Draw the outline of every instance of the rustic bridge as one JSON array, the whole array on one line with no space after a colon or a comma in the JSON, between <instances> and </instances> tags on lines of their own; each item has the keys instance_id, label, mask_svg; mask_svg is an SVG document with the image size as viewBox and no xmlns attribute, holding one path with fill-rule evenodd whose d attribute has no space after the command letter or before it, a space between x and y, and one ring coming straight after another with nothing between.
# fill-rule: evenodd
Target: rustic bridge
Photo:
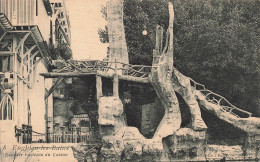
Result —
<instances>
[{"instance_id":1,"label":"rustic bridge","mask_svg":"<svg viewBox=\"0 0 260 162\"><path fill-rule=\"evenodd\" d=\"M47 73L42 73L40 74L46 78L55 78L78 77L94 75L109 78L113 78L114 74L117 74L119 79L129 81L150 84L149 78L153 68L155 69L159 68L157 66L135 65L127 64L119 62L114 62L95 60L68 60L60 69L55 69L51 72ZM206 89L205 85L198 83L192 79L187 77L190 81L190 84L193 90L199 92L205 96L208 102L215 104L220 106L223 112L227 112L234 116L238 118L241 117L251 117L252 113L243 110L238 108L232 104L224 97L207 89ZM56 83L54 86L58 84Z\"/></svg>"},{"instance_id":2,"label":"rustic bridge","mask_svg":"<svg viewBox=\"0 0 260 162\"><path fill-rule=\"evenodd\" d=\"M149 83L148 78L152 68L156 68L156 66L135 65L120 63L122 62L111 62L107 61L91 60L71 60L67 61L65 66L60 69L55 69L51 72L47 73L42 73L41 75L47 78L68 77L76 77L92 75L98 75L102 77L113 77L113 74L119 74L119 79L138 82L145 83Z\"/></svg>"}]
</instances>

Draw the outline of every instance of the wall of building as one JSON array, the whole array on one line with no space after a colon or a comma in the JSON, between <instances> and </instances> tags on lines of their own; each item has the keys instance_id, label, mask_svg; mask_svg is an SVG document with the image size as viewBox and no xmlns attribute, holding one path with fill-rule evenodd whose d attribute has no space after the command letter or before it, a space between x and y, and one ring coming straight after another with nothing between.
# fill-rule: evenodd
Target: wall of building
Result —
<instances>
[{"instance_id":1,"label":"wall of building","mask_svg":"<svg viewBox=\"0 0 260 162\"><path fill-rule=\"evenodd\" d=\"M52 94L45 101L45 96L46 92L52 87L52 79L45 79L39 74L48 72L48 70L42 61L37 62L30 75L30 81L27 77L24 66L18 60L17 65L17 69L18 75L14 77L16 82L13 89L14 107L14 115L13 120L3 121L0 122L0 139L5 139L5 137L15 142L16 144L15 131L14 127L17 126L20 130L23 124L32 126L32 130L39 133L45 134L47 125L49 128L49 132L53 133L53 127L54 123L53 114L54 114L53 107L54 103ZM56 20L55 14L53 17L49 16L46 10L43 0L0 0L0 13L4 13L12 24L14 26L32 26L37 25L39 29L44 40L48 45L50 40L49 38L53 35L55 30L51 31L51 22ZM13 51L17 50L16 52L20 53L25 51L21 50L19 51L14 47ZM1 71L7 71L5 65ZM50 118L46 118L46 111L48 112L47 117ZM4 125L7 125L11 127L4 127ZM2 130L3 127L8 129ZM2 60L4 64L6 60ZM16 27L17 31L21 28L17 28Z\"/></svg>"},{"instance_id":2,"label":"wall of building","mask_svg":"<svg viewBox=\"0 0 260 162\"><path fill-rule=\"evenodd\" d=\"M15 121L13 120L1 120L0 123L0 143L1 145L4 144L16 143L15 133L14 129L15 125Z\"/></svg>"},{"instance_id":3,"label":"wall of building","mask_svg":"<svg viewBox=\"0 0 260 162\"><path fill-rule=\"evenodd\" d=\"M48 44L49 44L50 32L50 25L51 17L49 16L48 15L46 11L45 7L42 0L38 0L38 13L37 17L35 13L35 25L39 25L38 26L42 35L44 39L47 43Z\"/></svg>"},{"instance_id":4,"label":"wall of building","mask_svg":"<svg viewBox=\"0 0 260 162\"><path fill-rule=\"evenodd\" d=\"M38 25L39 28L43 37L47 43L49 43L50 33L50 22L51 18L48 15L44 5L43 0L0 0L0 12L4 13L12 24L14 26L21 26Z\"/></svg>"},{"instance_id":5,"label":"wall of building","mask_svg":"<svg viewBox=\"0 0 260 162\"><path fill-rule=\"evenodd\" d=\"M51 94L48 98L46 102L48 117L49 117L48 122L48 124L49 130L48 130L51 134L53 131L53 94ZM50 90L51 86L52 88L53 83L53 79L51 78L45 78L45 88L46 90Z\"/></svg>"},{"instance_id":6,"label":"wall of building","mask_svg":"<svg viewBox=\"0 0 260 162\"><path fill-rule=\"evenodd\" d=\"M0 0L0 12L5 13L5 14L12 24L13 25L20 25L18 26L25 25L34 24L34 18L36 7L36 0Z\"/></svg>"},{"instance_id":7,"label":"wall of building","mask_svg":"<svg viewBox=\"0 0 260 162\"><path fill-rule=\"evenodd\" d=\"M30 89L29 96L31 111L31 121L32 129L37 132L41 133L45 133L46 129L45 116L46 109L45 108L45 99L44 101L45 93L45 88L44 77L39 75L41 73L47 72L47 70L43 63L40 61L37 65L34 70L35 74L34 73L35 79L35 84L34 84L32 89Z\"/></svg>"}]
</instances>

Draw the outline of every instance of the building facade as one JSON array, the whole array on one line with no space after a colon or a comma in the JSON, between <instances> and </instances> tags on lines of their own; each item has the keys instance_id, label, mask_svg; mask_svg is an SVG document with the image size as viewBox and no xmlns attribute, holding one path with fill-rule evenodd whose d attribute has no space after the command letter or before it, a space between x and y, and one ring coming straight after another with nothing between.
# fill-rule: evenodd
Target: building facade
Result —
<instances>
[{"instance_id":1,"label":"building facade","mask_svg":"<svg viewBox=\"0 0 260 162\"><path fill-rule=\"evenodd\" d=\"M70 47L70 40L71 36L69 19L64 1L56 0L48 1L50 0L0 0L0 77L1 81L0 118L0 143L30 143L32 140L32 134L37 134L42 135L53 130L52 116L53 104L52 94L47 95L53 84L51 79L45 79L39 74L49 71L52 67L54 60L66 60L72 58L72 53Z\"/></svg>"}]
</instances>

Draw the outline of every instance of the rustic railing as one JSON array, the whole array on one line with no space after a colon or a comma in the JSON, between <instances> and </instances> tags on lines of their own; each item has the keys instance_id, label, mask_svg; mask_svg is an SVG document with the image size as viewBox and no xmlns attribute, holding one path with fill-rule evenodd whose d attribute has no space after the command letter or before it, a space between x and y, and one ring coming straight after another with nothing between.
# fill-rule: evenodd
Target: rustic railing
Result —
<instances>
[{"instance_id":1,"label":"rustic railing","mask_svg":"<svg viewBox=\"0 0 260 162\"><path fill-rule=\"evenodd\" d=\"M95 60L86 60L88 61L80 60L70 60L66 62L66 66L60 69L55 71L55 72L59 73L70 72L81 72L83 73L96 72L97 70L105 72L109 72L113 73L116 71L114 70L122 71L122 75L126 75L136 77L145 78L149 77L149 75L151 72L152 66L139 65L135 65L127 64L119 62L114 62Z\"/></svg>"},{"instance_id":2,"label":"rustic railing","mask_svg":"<svg viewBox=\"0 0 260 162\"><path fill-rule=\"evenodd\" d=\"M190 77L191 86L195 89L199 91L206 97L207 101L212 102L210 103L216 104L222 107L221 111L228 112L233 115L239 118L240 117L246 115L246 117L251 117L252 113L248 112L237 107L232 104L224 97L207 89L206 89L205 85L198 83L192 79Z\"/></svg>"},{"instance_id":3,"label":"rustic railing","mask_svg":"<svg viewBox=\"0 0 260 162\"><path fill-rule=\"evenodd\" d=\"M127 64L119 62L100 61L98 60L70 60L66 62L66 66L59 70L54 72L62 73L65 72L80 72L85 73L92 72L96 72L97 70L110 73L109 72L113 73L117 71L121 73L121 75L125 75L134 77L143 78L148 78L151 72L152 68L156 68L155 66L135 65ZM190 77L191 84L195 89L200 91L206 98L209 102L216 104L222 107L222 111L228 112L233 115L237 117L245 116L246 114L246 117L250 117L253 114L251 113L238 108L232 104L224 97L205 88L205 86L201 84L196 82L192 79Z\"/></svg>"}]
</instances>

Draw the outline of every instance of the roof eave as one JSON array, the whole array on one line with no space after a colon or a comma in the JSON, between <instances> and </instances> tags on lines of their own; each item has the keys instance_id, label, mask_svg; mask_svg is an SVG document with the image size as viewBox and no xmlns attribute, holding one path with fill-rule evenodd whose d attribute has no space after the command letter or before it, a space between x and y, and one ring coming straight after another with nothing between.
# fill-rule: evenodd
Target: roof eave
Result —
<instances>
[{"instance_id":1,"label":"roof eave","mask_svg":"<svg viewBox=\"0 0 260 162\"><path fill-rule=\"evenodd\" d=\"M6 30L12 30L13 27L11 23L8 19L4 13L0 13L0 22L4 29L4 30L8 31Z\"/></svg>"}]
</instances>

